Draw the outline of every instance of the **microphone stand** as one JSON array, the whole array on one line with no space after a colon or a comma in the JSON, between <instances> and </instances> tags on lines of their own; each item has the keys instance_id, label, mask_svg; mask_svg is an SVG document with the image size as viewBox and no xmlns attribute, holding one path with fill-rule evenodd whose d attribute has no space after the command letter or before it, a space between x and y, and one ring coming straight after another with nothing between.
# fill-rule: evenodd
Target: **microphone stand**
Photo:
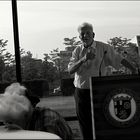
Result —
<instances>
[{"instance_id":1,"label":"microphone stand","mask_svg":"<svg viewBox=\"0 0 140 140\"><path fill-rule=\"evenodd\" d=\"M107 52L108 51L104 51L104 53L99 67L99 77L101 77L101 68L105 55Z\"/></svg>"}]
</instances>

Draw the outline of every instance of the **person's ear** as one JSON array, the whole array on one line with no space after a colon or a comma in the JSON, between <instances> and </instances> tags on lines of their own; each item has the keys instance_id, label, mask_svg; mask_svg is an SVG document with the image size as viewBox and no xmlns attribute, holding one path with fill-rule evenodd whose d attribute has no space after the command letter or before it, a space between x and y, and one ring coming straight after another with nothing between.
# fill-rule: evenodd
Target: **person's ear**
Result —
<instances>
[{"instance_id":1,"label":"person's ear","mask_svg":"<svg viewBox=\"0 0 140 140\"><path fill-rule=\"evenodd\" d=\"M95 37L95 33L93 31L93 39Z\"/></svg>"}]
</instances>

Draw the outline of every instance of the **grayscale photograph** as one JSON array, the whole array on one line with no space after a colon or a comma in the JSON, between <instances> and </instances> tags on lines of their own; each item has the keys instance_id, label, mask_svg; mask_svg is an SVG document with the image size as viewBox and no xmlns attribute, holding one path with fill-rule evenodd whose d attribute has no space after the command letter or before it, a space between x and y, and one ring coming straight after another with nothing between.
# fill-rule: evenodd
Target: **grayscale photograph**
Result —
<instances>
[{"instance_id":1,"label":"grayscale photograph","mask_svg":"<svg viewBox=\"0 0 140 140\"><path fill-rule=\"evenodd\" d=\"M0 0L0 139L32 139L85 140L140 140L140 1L99 1L85 0L81 1L47 0Z\"/></svg>"}]
</instances>

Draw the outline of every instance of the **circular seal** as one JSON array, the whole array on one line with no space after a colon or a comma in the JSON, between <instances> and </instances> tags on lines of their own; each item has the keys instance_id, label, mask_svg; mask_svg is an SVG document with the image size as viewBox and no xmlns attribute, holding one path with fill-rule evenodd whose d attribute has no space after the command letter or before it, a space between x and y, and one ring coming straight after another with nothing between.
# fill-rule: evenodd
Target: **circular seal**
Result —
<instances>
[{"instance_id":1,"label":"circular seal","mask_svg":"<svg viewBox=\"0 0 140 140\"><path fill-rule=\"evenodd\" d=\"M133 125L139 120L140 116L140 109L139 102L138 102L140 97L132 90L124 88L120 88L118 89L112 90L107 96L105 99L103 106L103 109L106 120L114 126L119 127L125 127L125 128Z\"/></svg>"}]
</instances>

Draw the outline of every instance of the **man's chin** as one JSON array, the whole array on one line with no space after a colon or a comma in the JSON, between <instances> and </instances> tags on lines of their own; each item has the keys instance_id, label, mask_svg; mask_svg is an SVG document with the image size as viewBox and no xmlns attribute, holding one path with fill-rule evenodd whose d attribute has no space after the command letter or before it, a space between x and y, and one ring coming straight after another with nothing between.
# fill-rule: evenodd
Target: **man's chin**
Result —
<instances>
[{"instance_id":1,"label":"man's chin","mask_svg":"<svg viewBox=\"0 0 140 140\"><path fill-rule=\"evenodd\" d=\"M87 48L89 47L89 43L85 42L83 42L84 47Z\"/></svg>"}]
</instances>

